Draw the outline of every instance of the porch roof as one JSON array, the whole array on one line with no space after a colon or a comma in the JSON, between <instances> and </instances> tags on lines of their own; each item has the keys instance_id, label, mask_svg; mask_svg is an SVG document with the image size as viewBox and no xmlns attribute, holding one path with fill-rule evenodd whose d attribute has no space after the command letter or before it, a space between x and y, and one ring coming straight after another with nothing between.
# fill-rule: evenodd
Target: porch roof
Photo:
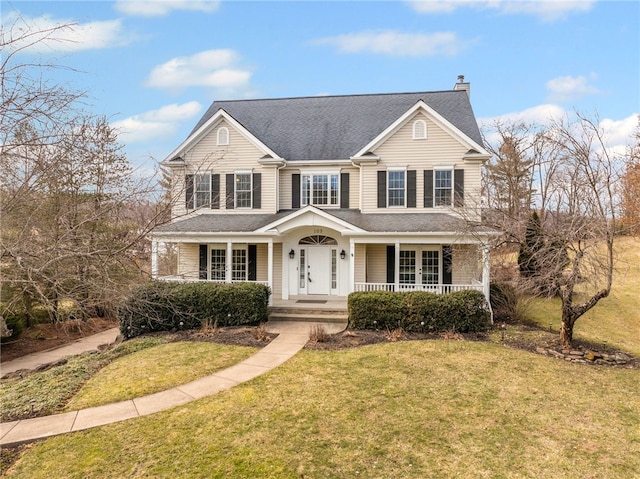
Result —
<instances>
[{"instance_id":1,"label":"porch roof","mask_svg":"<svg viewBox=\"0 0 640 479\"><path fill-rule=\"evenodd\" d=\"M449 233L462 232L491 234L493 230L477 225L470 224L463 219L446 213L380 213L364 214L355 209L324 209L323 212L369 233ZM301 210L283 210L275 214L202 214L154 228L152 234L227 233L251 233Z\"/></svg>"}]
</instances>

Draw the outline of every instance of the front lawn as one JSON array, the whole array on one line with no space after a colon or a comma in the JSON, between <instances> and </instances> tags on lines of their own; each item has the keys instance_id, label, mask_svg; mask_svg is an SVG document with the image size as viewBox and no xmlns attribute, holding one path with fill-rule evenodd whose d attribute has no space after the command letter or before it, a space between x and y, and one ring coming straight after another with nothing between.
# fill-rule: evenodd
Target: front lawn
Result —
<instances>
[{"instance_id":1,"label":"front lawn","mask_svg":"<svg viewBox=\"0 0 640 479\"><path fill-rule=\"evenodd\" d=\"M409 341L334 351L302 351L282 366L258 378L211 397L158 414L77 433L51 438L28 449L6 477L15 478L181 477L324 478L410 478L483 477L494 478L585 477L628 478L640 475L640 400L637 393L639 370L576 365L487 342L445 341Z\"/></svg>"}]
</instances>

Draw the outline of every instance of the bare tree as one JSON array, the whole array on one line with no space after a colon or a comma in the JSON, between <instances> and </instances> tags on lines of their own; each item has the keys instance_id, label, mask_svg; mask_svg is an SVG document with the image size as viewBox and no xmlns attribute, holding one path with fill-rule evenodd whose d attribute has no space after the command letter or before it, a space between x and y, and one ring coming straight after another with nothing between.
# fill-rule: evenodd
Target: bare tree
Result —
<instances>
[{"instance_id":1,"label":"bare tree","mask_svg":"<svg viewBox=\"0 0 640 479\"><path fill-rule=\"evenodd\" d=\"M520 166L526 175L517 168L504 168L504 175L514 174L516 178L509 180L498 177L503 185L510 186L511 198L531 199L531 203L521 203L511 200L489 202L496 212L490 218L503 218L501 222L492 224L504 230L507 240L525 245L525 218L532 218L532 209L537 210L540 223L534 241L530 237L527 253L527 265L535 264L535 270L519 276L519 284L524 290L543 295L558 295L562 301L562 325L560 339L565 348L571 347L575 322L610 293L613 279L614 263L614 244L619 196L616 187L619 180L619 161L607 147L605 133L601 128L597 119L577 113L575 118L551 121L549 125L501 125L499 129L501 143L492 150L499 156L493 165L514 163ZM529 188L515 188L522 180ZM497 178L489 176L489 182L495 182Z\"/></svg>"},{"instance_id":2,"label":"bare tree","mask_svg":"<svg viewBox=\"0 0 640 479\"><path fill-rule=\"evenodd\" d=\"M74 313L80 317L105 314L121 292L141 275L140 245L147 232L165 216L155 205L155 178L136 179L118 141L116 132L104 117L95 117L84 112L83 95L47 81L45 77L47 70L55 65L28 62L22 53L36 43L56 41L57 33L74 26L64 25L47 30L35 30L26 25L15 23L11 28L2 27L0 38L3 59L0 65L2 100L0 104L0 211L2 215L2 228L0 232L0 264L2 268L2 319L7 312L25 312L28 321L35 305L43 306L53 321L64 319L60 306L63 301L72 304ZM140 216L141 206L151 210Z\"/></svg>"}]
</instances>

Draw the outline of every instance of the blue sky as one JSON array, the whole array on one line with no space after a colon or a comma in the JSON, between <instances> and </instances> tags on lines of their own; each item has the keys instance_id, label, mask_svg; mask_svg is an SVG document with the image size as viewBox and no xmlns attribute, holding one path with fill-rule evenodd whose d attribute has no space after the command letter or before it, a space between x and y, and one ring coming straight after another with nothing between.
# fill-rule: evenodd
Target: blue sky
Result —
<instances>
[{"instance_id":1,"label":"blue sky","mask_svg":"<svg viewBox=\"0 0 640 479\"><path fill-rule=\"evenodd\" d=\"M597 112L614 145L623 145L637 124L636 116L640 111L640 1L466 1L289 1L281 2L219 1L41 1L1 0L3 28L27 24L37 28L73 22L75 29L57 33L60 39L21 53L25 59L56 63L75 69L46 71L49 78L88 92L91 112L107 116L121 132L120 138L132 162L145 168L162 159L183 141L212 100L444 90L451 89L460 73L471 83L471 99L477 117L483 125L500 118L539 121L577 109L588 114Z\"/></svg>"}]
</instances>

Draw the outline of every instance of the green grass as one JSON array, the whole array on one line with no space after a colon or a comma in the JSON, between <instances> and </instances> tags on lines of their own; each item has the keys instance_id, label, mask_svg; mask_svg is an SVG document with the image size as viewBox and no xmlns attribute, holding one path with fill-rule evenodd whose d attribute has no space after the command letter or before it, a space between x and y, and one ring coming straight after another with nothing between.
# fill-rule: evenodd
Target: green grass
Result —
<instances>
[{"instance_id":1,"label":"green grass","mask_svg":"<svg viewBox=\"0 0 640 479\"><path fill-rule=\"evenodd\" d=\"M94 376L67 405L66 410L76 410L134 398L165 390L191 381L239 363L256 352L256 348L233 346L211 343L178 342L160 345L150 349L138 352L109 364Z\"/></svg>"},{"instance_id":2,"label":"green grass","mask_svg":"<svg viewBox=\"0 0 640 479\"><path fill-rule=\"evenodd\" d=\"M426 341L393 343L339 351L303 351L272 372L209 398L151 416L48 439L27 450L6 477L15 478L164 478L169 477L192 478L356 478L530 478L551 477L574 478L631 478L640 476L640 401L637 388L640 371L576 365L489 343L454 341Z\"/></svg>"},{"instance_id":3,"label":"green grass","mask_svg":"<svg viewBox=\"0 0 640 479\"><path fill-rule=\"evenodd\" d=\"M640 306L638 302L640 295L640 238L632 238L624 237L617 239L616 251L618 260L611 295L600 302L576 322L574 333L574 338L600 343L606 341L608 345L627 351L640 357ZM548 299L535 298L527 301L526 314L533 321L547 329L551 322L553 330L559 331L561 320L561 302L558 298Z\"/></svg>"},{"instance_id":4,"label":"green grass","mask_svg":"<svg viewBox=\"0 0 640 479\"><path fill-rule=\"evenodd\" d=\"M119 357L126 356L138 351L153 347L165 342L161 337L154 338L141 338L123 343L110 350L98 353L87 353L71 357L66 364L20 378L8 379L0 381L0 417L3 422L31 416L42 416L62 412L65 404L78 393L82 386L102 368Z\"/></svg>"}]
</instances>

